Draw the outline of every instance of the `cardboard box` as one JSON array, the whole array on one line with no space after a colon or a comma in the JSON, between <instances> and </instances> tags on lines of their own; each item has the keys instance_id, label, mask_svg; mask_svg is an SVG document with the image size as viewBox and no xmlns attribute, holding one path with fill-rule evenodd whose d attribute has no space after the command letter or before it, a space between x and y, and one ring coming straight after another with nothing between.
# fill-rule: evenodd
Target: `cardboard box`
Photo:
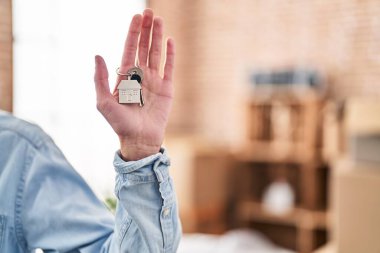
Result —
<instances>
[{"instance_id":1,"label":"cardboard box","mask_svg":"<svg viewBox=\"0 0 380 253\"><path fill-rule=\"evenodd\" d=\"M380 168L373 166L354 164L348 161L341 161L333 170L333 182L334 194L333 205L334 213L333 238L337 243L338 252L347 253L380 253Z\"/></svg>"},{"instance_id":2,"label":"cardboard box","mask_svg":"<svg viewBox=\"0 0 380 253\"><path fill-rule=\"evenodd\" d=\"M362 98L352 98L347 101L346 110L346 127L347 133L349 137L358 135L379 134L380 132L380 103L379 99L375 98L369 98L366 97Z\"/></svg>"},{"instance_id":3,"label":"cardboard box","mask_svg":"<svg viewBox=\"0 0 380 253\"><path fill-rule=\"evenodd\" d=\"M346 110L345 126L346 130L349 155L350 155L352 159L359 163L380 163L380 101L375 98L352 98L347 101Z\"/></svg>"},{"instance_id":4,"label":"cardboard box","mask_svg":"<svg viewBox=\"0 0 380 253\"><path fill-rule=\"evenodd\" d=\"M229 185L230 161L227 150L221 147L207 143L201 138L197 138L193 136L186 137L175 137L167 138L164 145L168 148L171 159L171 166L170 171L176 189L179 206L179 210L184 232L188 233L193 232L216 233L223 233L226 229L226 215L230 189Z\"/></svg>"}]
</instances>

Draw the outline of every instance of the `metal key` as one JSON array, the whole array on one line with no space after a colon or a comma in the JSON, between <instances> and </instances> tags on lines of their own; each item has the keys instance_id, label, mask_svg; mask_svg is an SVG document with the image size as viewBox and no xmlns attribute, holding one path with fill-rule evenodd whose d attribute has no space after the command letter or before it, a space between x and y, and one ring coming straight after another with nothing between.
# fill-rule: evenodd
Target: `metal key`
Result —
<instances>
[{"instance_id":1,"label":"metal key","mask_svg":"<svg viewBox=\"0 0 380 253\"><path fill-rule=\"evenodd\" d=\"M126 72L131 76L131 80L137 80L141 85L144 76L143 73L142 69L138 67L134 67L130 69Z\"/></svg>"},{"instance_id":2,"label":"metal key","mask_svg":"<svg viewBox=\"0 0 380 253\"><path fill-rule=\"evenodd\" d=\"M143 96L142 89L140 89L140 105L141 107L144 106L144 100Z\"/></svg>"}]
</instances>

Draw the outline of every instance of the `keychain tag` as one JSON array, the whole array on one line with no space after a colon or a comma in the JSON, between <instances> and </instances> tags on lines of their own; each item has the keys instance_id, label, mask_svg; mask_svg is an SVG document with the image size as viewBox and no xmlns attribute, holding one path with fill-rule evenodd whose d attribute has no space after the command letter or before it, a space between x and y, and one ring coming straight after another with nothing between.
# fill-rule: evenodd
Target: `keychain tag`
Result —
<instances>
[{"instance_id":1,"label":"keychain tag","mask_svg":"<svg viewBox=\"0 0 380 253\"><path fill-rule=\"evenodd\" d=\"M136 103L141 104L141 85L135 80L121 80L121 81L118 86L119 94L119 103Z\"/></svg>"},{"instance_id":2,"label":"keychain tag","mask_svg":"<svg viewBox=\"0 0 380 253\"><path fill-rule=\"evenodd\" d=\"M127 78L120 81L118 85L119 97L119 103L136 103L140 104L141 108L144 104L144 101L142 91L142 87L141 85L143 77L143 73L141 69L137 67L135 67L128 70L127 74L123 74L119 73L119 71L117 68L116 73L120 76L126 76Z\"/></svg>"}]
</instances>

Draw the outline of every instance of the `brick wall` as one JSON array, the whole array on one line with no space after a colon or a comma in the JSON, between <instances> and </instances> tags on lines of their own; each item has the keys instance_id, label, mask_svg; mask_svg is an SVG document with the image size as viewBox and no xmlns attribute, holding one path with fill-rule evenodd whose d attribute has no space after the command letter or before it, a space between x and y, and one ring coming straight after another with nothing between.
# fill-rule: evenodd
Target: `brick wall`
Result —
<instances>
[{"instance_id":1,"label":"brick wall","mask_svg":"<svg viewBox=\"0 0 380 253\"><path fill-rule=\"evenodd\" d=\"M177 49L175 76L175 99L168 133L174 133L191 134L203 136L218 142L224 143L229 140L234 140L242 133L236 130L236 125L240 125L244 118L240 96L243 91L237 87L244 87L243 76L238 74L241 68L241 53L240 48L234 48L235 39L239 31L238 27L239 19L231 15L231 11L236 13L241 7L232 1L221 1L223 8L214 9L213 5L219 6L211 1L171 1L167 0L161 1L151 0L148 5L155 10L158 15L165 17L166 33L175 38Z\"/></svg>"},{"instance_id":2,"label":"brick wall","mask_svg":"<svg viewBox=\"0 0 380 253\"><path fill-rule=\"evenodd\" d=\"M12 13L11 0L0 0L0 109L11 111L12 109Z\"/></svg>"},{"instance_id":3,"label":"brick wall","mask_svg":"<svg viewBox=\"0 0 380 253\"><path fill-rule=\"evenodd\" d=\"M169 127L169 133L177 132L200 135L216 142L235 144L244 138L246 126L244 101L247 98L250 72L254 69L280 69L286 67L308 67L316 69L325 75L330 96L339 99L354 96L380 96L380 0L312 0L308 1L298 0L239 0L235 1L195 0L191 1L149 0L147 5L155 10L157 14L163 16L166 22L166 32L176 39L178 51L175 77L176 97Z\"/></svg>"}]
</instances>

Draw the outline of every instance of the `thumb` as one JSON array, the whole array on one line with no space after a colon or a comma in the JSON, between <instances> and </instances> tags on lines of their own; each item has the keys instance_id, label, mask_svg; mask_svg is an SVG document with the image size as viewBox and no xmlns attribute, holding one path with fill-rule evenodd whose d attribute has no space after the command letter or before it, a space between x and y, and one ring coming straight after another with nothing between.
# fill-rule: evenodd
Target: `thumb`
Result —
<instances>
[{"instance_id":1,"label":"thumb","mask_svg":"<svg viewBox=\"0 0 380 253\"><path fill-rule=\"evenodd\" d=\"M107 107L111 104L112 104L112 94L110 93L108 77L108 71L104 60L101 56L97 55L95 57L95 72L94 79L96 91L97 101L97 107L100 112L104 115L104 112L107 111Z\"/></svg>"},{"instance_id":2,"label":"thumb","mask_svg":"<svg viewBox=\"0 0 380 253\"><path fill-rule=\"evenodd\" d=\"M107 99L107 97L111 96L108 79L108 72L106 64L104 60L101 56L97 55L95 57L95 73L94 77L96 92L98 102L100 100Z\"/></svg>"}]
</instances>

